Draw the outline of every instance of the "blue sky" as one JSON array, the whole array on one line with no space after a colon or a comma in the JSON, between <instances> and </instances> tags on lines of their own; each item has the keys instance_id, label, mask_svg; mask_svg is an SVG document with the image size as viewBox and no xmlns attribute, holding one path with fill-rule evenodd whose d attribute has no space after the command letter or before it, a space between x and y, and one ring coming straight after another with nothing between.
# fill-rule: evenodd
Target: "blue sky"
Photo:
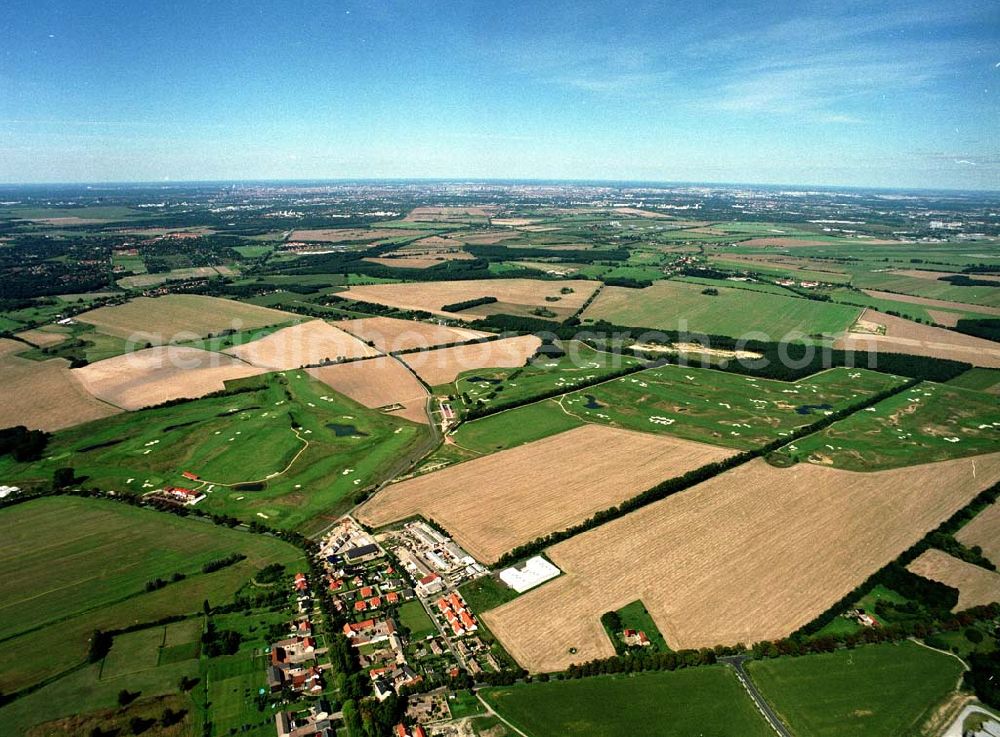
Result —
<instances>
[{"instance_id":1,"label":"blue sky","mask_svg":"<svg viewBox=\"0 0 1000 737\"><path fill-rule=\"evenodd\" d=\"M1000 4L990 0L887 2L562 2L387 0L172 0L5 0L0 30L0 182L356 177L583 178L1000 189Z\"/></svg>"}]
</instances>

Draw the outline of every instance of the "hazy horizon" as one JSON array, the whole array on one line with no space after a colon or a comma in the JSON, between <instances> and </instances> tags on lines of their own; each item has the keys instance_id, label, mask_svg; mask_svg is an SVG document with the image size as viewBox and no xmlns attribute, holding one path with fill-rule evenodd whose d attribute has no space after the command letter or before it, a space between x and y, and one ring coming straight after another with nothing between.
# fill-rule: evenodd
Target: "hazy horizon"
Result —
<instances>
[{"instance_id":1,"label":"hazy horizon","mask_svg":"<svg viewBox=\"0 0 1000 737\"><path fill-rule=\"evenodd\" d=\"M1000 189L1000 53L1000 6L982 1L891 3L739 2L721 9L670 3L613 4L608 2L536 4L334 3L188 2L147 6L99 2L13 0L0 22L8 45L0 60L0 182L12 184L353 179L610 181L985 191Z\"/></svg>"}]
</instances>

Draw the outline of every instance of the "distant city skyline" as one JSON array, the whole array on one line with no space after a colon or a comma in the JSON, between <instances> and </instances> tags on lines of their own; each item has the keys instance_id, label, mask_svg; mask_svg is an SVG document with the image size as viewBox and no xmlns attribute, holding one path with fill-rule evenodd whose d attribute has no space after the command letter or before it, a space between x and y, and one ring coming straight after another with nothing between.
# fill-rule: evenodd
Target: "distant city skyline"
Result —
<instances>
[{"instance_id":1,"label":"distant city skyline","mask_svg":"<svg viewBox=\"0 0 1000 737\"><path fill-rule=\"evenodd\" d=\"M1000 190L1000 6L992 2L744 2L715 4L576 2L535 3L367 2L353 1L268 3L236 0L135 4L74 0L12 0L0 20L5 49L0 55L0 183L315 180L353 179L566 180Z\"/></svg>"}]
</instances>

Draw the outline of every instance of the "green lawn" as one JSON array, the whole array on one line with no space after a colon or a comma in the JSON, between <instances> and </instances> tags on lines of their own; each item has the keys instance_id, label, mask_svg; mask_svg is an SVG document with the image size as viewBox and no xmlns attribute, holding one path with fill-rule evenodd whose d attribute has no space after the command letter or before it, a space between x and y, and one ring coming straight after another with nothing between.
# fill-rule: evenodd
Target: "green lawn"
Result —
<instances>
[{"instance_id":1,"label":"green lawn","mask_svg":"<svg viewBox=\"0 0 1000 737\"><path fill-rule=\"evenodd\" d=\"M589 422L648 432L659 433L740 449L752 449L782 437L801 426L815 422L826 414L854 405L876 393L901 383L900 377L859 369L834 368L794 382L766 380L715 370L668 365L635 373L551 399L463 423L453 435L457 445L478 453L488 453L536 440Z\"/></svg>"},{"instance_id":2,"label":"green lawn","mask_svg":"<svg viewBox=\"0 0 1000 737\"><path fill-rule=\"evenodd\" d=\"M482 694L499 714L532 737L570 737L577 735L592 737L686 737L773 737L773 732L757 711L732 671L722 666L710 666L677 671L594 677L585 679L526 684L483 690Z\"/></svg>"},{"instance_id":3,"label":"green lawn","mask_svg":"<svg viewBox=\"0 0 1000 737\"><path fill-rule=\"evenodd\" d=\"M995 307L1000 307L1000 290L993 286L955 286L951 282L892 273L875 268L858 268L854 273L852 284L858 288L888 291L928 298ZM962 304L955 304L956 308L960 308Z\"/></svg>"},{"instance_id":4,"label":"green lawn","mask_svg":"<svg viewBox=\"0 0 1000 737\"><path fill-rule=\"evenodd\" d=\"M397 613L400 624L409 630L411 639L418 640L437 633L437 629L419 601L411 600L401 605Z\"/></svg>"},{"instance_id":5,"label":"green lawn","mask_svg":"<svg viewBox=\"0 0 1000 737\"><path fill-rule=\"evenodd\" d=\"M854 470L876 470L949 459L996 451L1000 440L1000 406L992 395L947 384L924 382L907 391L889 398L866 410L856 413L818 433L799 440L775 453L775 462L782 463L809 461Z\"/></svg>"},{"instance_id":6,"label":"green lawn","mask_svg":"<svg viewBox=\"0 0 1000 737\"><path fill-rule=\"evenodd\" d=\"M207 523L106 501L54 496L0 510L0 522L7 531L0 542L0 556L16 574L0 581L0 691L14 691L83 661L87 653L89 639L95 629L111 629L172 615L198 612L207 598L213 605L227 602L262 567L274 561L289 566L302 565L300 552L279 540L223 528ZM247 560L209 574L200 573L202 564L236 552L248 555ZM188 577L154 592L145 592L146 582L156 578L169 579L176 571Z\"/></svg>"},{"instance_id":7,"label":"green lawn","mask_svg":"<svg viewBox=\"0 0 1000 737\"><path fill-rule=\"evenodd\" d=\"M481 402L486 405L501 405L540 395L553 390L569 391L579 384L596 380L632 366L638 366L641 362L635 357L599 351L579 341L568 341L563 345L566 355L557 359L538 358L523 368L503 368L481 369L463 372L452 384L434 387L435 393L458 396L458 408L476 405Z\"/></svg>"},{"instance_id":8,"label":"green lawn","mask_svg":"<svg viewBox=\"0 0 1000 737\"><path fill-rule=\"evenodd\" d=\"M449 694L448 701L449 709L452 719L458 719L483 713L485 709L482 704L475 695L465 691L460 691Z\"/></svg>"},{"instance_id":9,"label":"green lawn","mask_svg":"<svg viewBox=\"0 0 1000 737\"><path fill-rule=\"evenodd\" d=\"M118 415L56 433L43 460L28 464L16 464L8 457L0 458L0 473L7 482L49 482L56 467L71 466L94 487L143 493L166 484L198 486L179 475L188 470L207 480L203 488L209 497L199 504L210 510L283 528L307 527L314 518L346 509L356 493L378 482L426 440L425 427L373 411L339 395L304 372L290 371L229 384L257 387L253 391ZM226 485L263 481L264 490L245 490Z\"/></svg>"},{"instance_id":10,"label":"green lawn","mask_svg":"<svg viewBox=\"0 0 1000 737\"><path fill-rule=\"evenodd\" d=\"M960 660L907 641L899 644L876 645L826 654L752 662L748 666L748 672L765 697L796 737L898 737L918 734L920 725L956 687L963 669Z\"/></svg>"},{"instance_id":11,"label":"green lawn","mask_svg":"<svg viewBox=\"0 0 1000 737\"><path fill-rule=\"evenodd\" d=\"M581 420L562 411L554 398L502 412L461 425L453 437L458 446L480 453L489 453L514 447L562 432L584 424Z\"/></svg>"},{"instance_id":12,"label":"green lawn","mask_svg":"<svg viewBox=\"0 0 1000 737\"><path fill-rule=\"evenodd\" d=\"M516 598L519 594L493 575L488 575L466 583L461 586L459 590L462 596L473 612L477 615L501 605Z\"/></svg>"},{"instance_id":13,"label":"green lawn","mask_svg":"<svg viewBox=\"0 0 1000 737\"><path fill-rule=\"evenodd\" d=\"M633 629L645 632L651 643L650 648L659 652L668 652L670 649L651 616L641 601L637 600L617 610L624 629Z\"/></svg>"},{"instance_id":14,"label":"green lawn","mask_svg":"<svg viewBox=\"0 0 1000 737\"><path fill-rule=\"evenodd\" d=\"M847 329L859 317L860 308L740 289L719 287L717 296L702 295L703 286L677 281L661 281L645 289L607 288L583 314L583 319L603 319L618 325L666 330L678 330L739 337L753 333L755 339L775 341L813 335L837 333Z\"/></svg>"},{"instance_id":15,"label":"green lawn","mask_svg":"<svg viewBox=\"0 0 1000 737\"><path fill-rule=\"evenodd\" d=\"M1000 388L1000 369L978 368L973 368L946 383L957 387L981 391L987 391L991 393L996 393Z\"/></svg>"}]
</instances>

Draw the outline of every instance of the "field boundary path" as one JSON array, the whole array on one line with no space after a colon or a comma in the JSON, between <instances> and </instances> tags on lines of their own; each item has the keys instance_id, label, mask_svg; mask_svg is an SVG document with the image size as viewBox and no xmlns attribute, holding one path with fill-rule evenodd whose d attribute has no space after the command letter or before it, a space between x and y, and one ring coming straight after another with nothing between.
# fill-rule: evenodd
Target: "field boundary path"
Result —
<instances>
[{"instance_id":1,"label":"field boundary path","mask_svg":"<svg viewBox=\"0 0 1000 737\"><path fill-rule=\"evenodd\" d=\"M496 717L500 721L516 733L522 737L530 737L529 735L515 726L494 710L492 706L481 697L477 690L476 697L485 708L487 715Z\"/></svg>"},{"instance_id":2,"label":"field boundary path","mask_svg":"<svg viewBox=\"0 0 1000 737\"><path fill-rule=\"evenodd\" d=\"M777 734L781 737L793 737L756 687L744 667L744 663L750 656L742 655L719 658L719 662L725 663L733 668L737 677L761 714Z\"/></svg>"}]
</instances>

